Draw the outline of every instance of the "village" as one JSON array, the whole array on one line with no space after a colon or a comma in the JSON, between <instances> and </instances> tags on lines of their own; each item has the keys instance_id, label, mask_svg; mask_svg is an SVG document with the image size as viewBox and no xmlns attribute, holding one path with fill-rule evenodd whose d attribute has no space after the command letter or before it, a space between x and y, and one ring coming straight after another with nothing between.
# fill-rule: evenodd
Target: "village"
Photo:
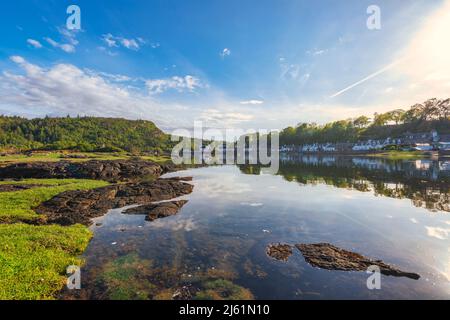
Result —
<instances>
[{"instance_id":1,"label":"village","mask_svg":"<svg viewBox=\"0 0 450 320\"><path fill-rule=\"evenodd\" d=\"M348 142L340 143L318 143L299 145L284 145L280 146L280 152L311 153L348 153L355 154L372 153L384 151L412 151L437 152L440 154L450 154L450 134L445 134L441 135L434 130L430 132L416 133L407 133L399 137L393 138L389 137L385 139L377 140L373 140L359 141L355 143Z\"/></svg>"}]
</instances>

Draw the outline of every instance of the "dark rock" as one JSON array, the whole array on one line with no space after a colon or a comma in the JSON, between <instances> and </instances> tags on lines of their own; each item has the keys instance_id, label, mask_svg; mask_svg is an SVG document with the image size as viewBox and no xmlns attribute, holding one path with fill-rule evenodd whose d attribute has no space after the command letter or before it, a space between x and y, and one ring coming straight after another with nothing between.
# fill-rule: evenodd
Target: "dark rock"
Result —
<instances>
[{"instance_id":1,"label":"dark rock","mask_svg":"<svg viewBox=\"0 0 450 320\"><path fill-rule=\"evenodd\" d=\"M105 180L113 182L118 181L126 181L135 180L140 177L151 176L159 176L166 171L161 166L151 161L137 160L92 160L84 162L71 162L67 161L51 162L34 162L13 164L0 168L0 179L14 179L37 178L79 178Z\"/></svg>"},{"instance_id":2,"label":"dark rock","mask_svg":"<svg viewBox=\"0 0 450 320\"><path fill-rule=\"evenodd\" d=\"M10 192L26 190L38 187L46 187L42 185L36 185L30 184L24 185L20 184L16 185L12 184L8 184L6 185L0 185L0 192Z\"/></svg>"},{"instance_id":3,"label":"dark rock","mask_svg":"<svg viewBox=\"0 0 450 320\"><path fill-rule=\"evenodd\" d=\"M288 244L283 244L279 243L277 244L271 244L267 246L266 251L267 255L274 259L282 261L287 261L288 259L292 254L292 246Z\"/></svg>"},{"instance_id":4,"label":"dark rock","mask_svg":"<svg viewBox=\"0 0 450 320\"><path fill-rule=\"evenodd\" d=\"M90 190L77 190L67 191L60 194L47 201L40 204L34 211L45 216L45 223L51 224L70 225L78 223L89 225L90 223L90 219L101 216L107 213L107 211L113 208L117 191L117 186L109 186Z\"/></svg>"},{"instance_id":5,"label":"dark rock","mask_svg":"<svg viewBox=\"0 0 450 320\"><path fill-rule=\"evenodd\" d=\"M107 213L108 210L134 204L143 204L158 201L168 200L191 193L193 189L193 185L174 179L159 179L152 182L118 184L90 190L80 190L66 191L39 205L35 210L39 214L44 215L46 223L52 223L64 225L69 225L78 223L90 225L92 218L101 216Z\"/></svg>"},{"instance_id":6,"label":"dark rock","mask_svg":"<svg viewBox=\"0 0 450 320\"><path fill-rule=\"evenodd\" d=\"M179 210L189 201L185 200L178 201L174 201L164 202L154 204L150 204L128 209L122 213L129 214L147 214L146 221L153 221L157 219L175 215L179 212Z\"/></svg>"},{"instance_id":7,"label":"dark rock","mask_svg":"<svg viewBox=\"0 0 450 320\"><path fill-rule=\"evenodd\" d=\"M379 267L382 274L398 277L406 277L417 280L421 276L415 273L404 272L389 265L380 260L373 260L356 253L342 249L327 243L319 243L317 244L297 244L295 245L301 252L308 263L315 267L331 270L356 271L366 271L369 266L375 265Z\"/></svg>"}]
</instances>

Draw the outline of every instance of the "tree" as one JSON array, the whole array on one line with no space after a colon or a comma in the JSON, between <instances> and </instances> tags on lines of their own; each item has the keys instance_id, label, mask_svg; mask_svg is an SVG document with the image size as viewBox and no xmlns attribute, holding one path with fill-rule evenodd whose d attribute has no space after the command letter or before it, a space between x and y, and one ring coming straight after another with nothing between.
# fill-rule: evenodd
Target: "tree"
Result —
<instances>
[{"instance_id":1,"label":"tree","mask_svg":"<svg viewBox=\"0 0 450 320\"><path fill-rule=\"evenodd\" d=\"M373 124L375 126L383 126L387 124L389 122L390 118L389 114L386 113L382 114L375 113L374 115L374 119Z\"/></svg>"},{"instance_id":2,"label":"tree","mask_svg":"<svg viewBox=\"0 0 450 320\"><path fill-rule=\"evenodd\" d=\"M353 121L354 126L360 128L360 129L363 128L367 127L370 122L370 119L366 116L360 116Z\"/></svg>"},{"instance_id":3,"label":"tree","mask_svg":"<svg viewBox=\"0 0 450 320\"><path fill-rule=\"evenodd\" d=\"M401 109L398 109L391 111L386 114L388 120L394 121L396 125L397 125L404 120L405 111Z\"/></svg>"}]
</instances>

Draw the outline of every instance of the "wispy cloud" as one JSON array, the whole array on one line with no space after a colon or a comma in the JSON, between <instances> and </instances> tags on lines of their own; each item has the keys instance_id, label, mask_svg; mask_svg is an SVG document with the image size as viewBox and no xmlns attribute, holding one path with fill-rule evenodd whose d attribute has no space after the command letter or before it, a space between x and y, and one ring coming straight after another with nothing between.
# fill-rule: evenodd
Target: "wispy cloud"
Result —
<instances>
[{"instance_id":1,"label":"wispy cloud","mask_svg":"<svg viewBox=\"0 0 450 320\"><path fill-rule=\"evenodd\" d=\"M144 39L140 37L134 38L127 38L113 35L110 33L102 35L102 39L108 47L115 47L117 48L121 46L128 49L132 50L137 51L142 47L140 46L147 44L147 40ZM151 44L153 48L159 47L159 43L155 44Z\"/></svg>"},{"instance_id":2,"label":"wispy cloud","mask_svg":"<svg viewBox=\"0 0 450 320\"><path fill-rule=\"evenodd\" d=\"M263 100L259 100L253 99L254 100L249 100L241 101L240 104L245 105L259 105L264 103L264 101Z\"/></svg>"},{"instance_id":3,"label":"wispy cloud","mask_svg":"<svg viewBox=\"0 0 450 320\"><path fill-rule=\"evenodd\" d=\"M62 40L61 41L57 41L53 39L50 37L45 37L44 40L52 46L52 47L61 49L62 50L67 53L73 53L76 51L76 47L79 43L79 42L76 37L79 30L69 30L66 28L62 27L58 27L57 29L60 35Z\"/></svg>"},{"instance_id":4,"label":"wispy cloud","mask_svg":"<svg viewBox=\"0 0 450 320\"><path fill-rule=\"evenodd\" d=\"M44 40L48 42L52 47L61 49L62 50L67 53L74 53L76 50L74 45L70 44L66 44L60 43L56 41L51 38L47 37L45 37Z\"/></svg>"},{"instance_id":5,"label":"wispy cloud","mask_svg":"<svg viewBox=\"0 0 450 320\"><path fill-rule=\"evenodd\" d=\"M328 52L328 49L313 49L315 50L310 50L306 52L308 55L315 56L319 56L324 54Z\"/></svg>"},{"instance_id":6,"label":"wispy cloud","mask_svg":"<svg viewBox=\"0 0 450 320\"><path fill-rule=\"evenodd\" d=\"M189 91L193 91L197 88L203 87L204 86L199 79L190 75L188 75L183 77L175 76L171 78L165 79L150 79L145 82L148 89L151 94L160 93L170 89L174 89L180 92L188 90Z\"/></svg>"},{"instance_id":7,"label":"wispy cloud","mask_svg":"<svg viewBox=\"0 0 450 320\"><path fill-rule=\"evenodd\" d=\"M205 123L205 125L209 126L227 128L232 128L238 124L243 122L247 122L254 119L254 115L249 114L240 112L232 111L227 111L216 109L210 108L212 109L207 109L203 111L200 115L199 119Z\"/></svg>"},{"instance_id":8,"label":"wispy cloud","mask_svg":"<svg viewBox=\"0 0 450 320\"><path fill-rule=\"evenodd\" d=\"M33 47L38 49L42 48L42 44L38 41L33 39L27 39L27 43Z\"/></svg>"}]
</instances>

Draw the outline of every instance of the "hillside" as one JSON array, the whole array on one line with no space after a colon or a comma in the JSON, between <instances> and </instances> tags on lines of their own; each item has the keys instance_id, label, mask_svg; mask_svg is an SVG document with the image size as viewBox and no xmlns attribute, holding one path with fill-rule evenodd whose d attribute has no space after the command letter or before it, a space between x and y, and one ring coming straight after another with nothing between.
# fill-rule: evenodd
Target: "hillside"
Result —
<instances>
[{"instance_id":1,"label":"hillside","mask_svg":"<svg viewBox=\"0 0 450 320\"><path fill-rule=\"evenodd\" d=\"M26 118L0 116L0 150L15 150L19 151L32 150L66 150L89 151L116 151L141 152L166 151L170 149L170 136L161 131L153 122L141 120L130 120L115 118L80 117L76 118L67 117L63 118L24 119Z\"/></svg>"}]
</instances>

